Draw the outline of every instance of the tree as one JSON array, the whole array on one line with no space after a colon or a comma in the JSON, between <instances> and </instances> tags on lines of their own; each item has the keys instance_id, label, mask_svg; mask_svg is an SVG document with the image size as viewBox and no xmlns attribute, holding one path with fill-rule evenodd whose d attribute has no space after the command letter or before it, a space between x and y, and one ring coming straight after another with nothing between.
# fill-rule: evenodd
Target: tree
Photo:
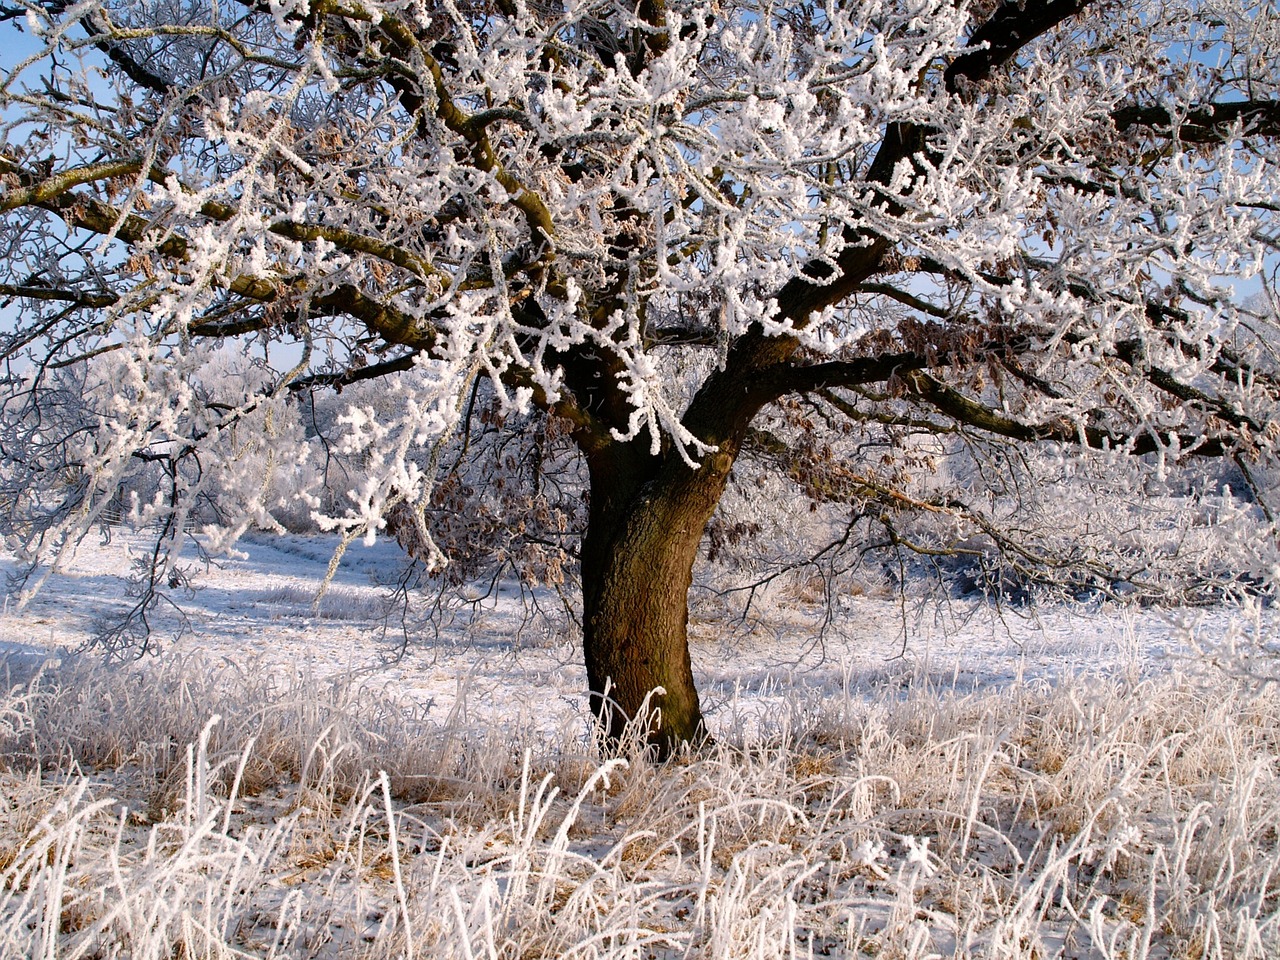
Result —
<instances>
[{"instance_id":1,"label":"tree","mask_svg":"<svg viewBox=\"0 0 1280 960\"><path fill-rule=\"evenodd\" d=\"M349 509L328 520L351 536L374 530L390 506L423 516L442 446L483 379L511 424L558 423L584 460L590 489L580 552L584 646L593 707L613 737L649 703L658 713L649 735L660 754L704 735L687 645L687 595L699 546L743 447L778 439L758 428L761 413L797 397L850 424L919 426L1023 444L1126 452L1159 471L1192 457L1231 457L1246 474L1275 455L1277 381L1275 318L1241 308L1229 280L1267 277L1277 250L1280 16L1266 0L1041 0L781 0L564 0L298 0L210 5L171 0L66 3L50 0L5 8L4 19L36 41L0 85L5 262L0 290L19 310L6 337L5 460L14 485L14 530L34 568L78 537L141 464L159 465L167 486L136 510L164 520L158 570L210 468L247 444L278 451L295 394L379 379L385 413L353 404L340 419L349 436L377 448ZM239 341L269 377L234 402L203 388L194 373L222 341ZM116 356L112 389L88 389L84 369L105 352ZM875 479L845 463L842 476L871 490Z\"/></svg>"}]
</instances>

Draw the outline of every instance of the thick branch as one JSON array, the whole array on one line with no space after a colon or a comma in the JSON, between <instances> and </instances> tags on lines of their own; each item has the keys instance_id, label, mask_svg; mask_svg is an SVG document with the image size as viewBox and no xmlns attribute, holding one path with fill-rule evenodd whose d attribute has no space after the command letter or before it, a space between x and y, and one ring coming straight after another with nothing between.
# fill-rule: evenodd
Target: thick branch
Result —
<instances>
[{"instance_id":1,"label":"thick branch","mask_svg":"<svg viewBox=\"0 0 1280 960\"><path fill-rule=\"evenodd\" d=\"M1183 402L1197 405L1219 419L1234 426L1246 428L1260 434L1264 428L1257 421L1243 413L1221 398L1214 397L1197 388L1179 381L1168 371L1144 362L1144 352L1142 343L1135 339L1116 342L1116 355L1140 376L1162 391Z\"/></svg>"},{"instance_id":2,"label":"thick branch","mask_svg":"<svg viewBox=\"0 0 1280 960\"><path fill-rule=\"evenodd\" d=\"M29 284L18 285L10 284L0 284L0 296L19 298L33 300L65 302L78 307L101 309L112 306L118 302L119 298L116 294L104 292L100 293L93 293Z\"/></svg>"},{"instance_id":3,"label":"thick branch","mask_svg":"<svg viewBox=\"0 0 1280 960\"><path fill-rule=\"evenodd\" d=\"M319 373L297 379L290 382L287 388L293 393L317 387L334 387L339 389L351 384L412 369L419 354L418 350L408 354L377 363L330 373Z\"/></svg>"},{"instance_id":4,"label":"thick branch","mask_svg":"<svg viewBox=\"0 0 1280 960\"><path fill-rule=\"evenodd\" d=\"M1084 9L1093 0L1051 0L1039 3L1027 3L1023 0L1006 0L972 36L965 53L952 62L944 76L948 92L956 93L959 83L977 84L987 79L995 68L1008 62L1025 46ZM876 271L891 248L889 240L846 227L844 239L846 245L833 268L828 262L814 261L807 265L801 275L786 284L777 297L782 314L798 326L806 326L812 313L843 301ZM927 151L930 128L921 124L890 124L866 176L867 183L889 184L899 163ZM893 200L885 200L889 212L900 212Z\"/></svg>"},{"instance_id":5,"label":"thick branch","mask_svg":"<svg viewBox=\"0 0 1280 960\"><path fill-rule=\"evenodd\" d=\"M1118 130L1125 132L1135 127L1144 127L1161 134L1173 136L1186 143L1220 143L1230 137L1238 124L1243 134L1266 137L1280 137L1280 100L1249 100L1194 107L1181 115L1163 106L1148 106L1130 105L1115 110L1111 116Z\"/></svg>"},{"instance_id":6,"label":"thick branch","mask_svg":"<svg viewBox=\"0 0 1280 960\"><path fill-rule=\"evenodd\" d=\"M843 361L834 361L808 366L791 367L775 372L771 385L779 396L789 393L805 394L833 388L860 386L873 383L883 383L895 376L903 376L930 366L929 359L917 353L903 352L888 355Z\"/></svg>"},{"instance_id":7,"label":"thick branch","mask_svg":"<svg viewBox=\"0 0 1280 960\"><path fill-rule=\"evenodd\" d=\"M905 378L913 393L960 423L991 434L1025 442L1049 440L1081 445L1096 449L1114 449L1137 455L1159 452L1177 446L1182 452L1204 457L1219 457L1232 452L1221 438L1184 436L1147 429L1130 436L1093 426L1086 426L1063 420L1034 425L1020 422L984 406L936 380L922 371L914 371Z\"/></svg>"},{"instance_id":8,"label":"thick branch","mask_svg":"<svg viewBox=\"0 0 1280 960\"><path fill-rule=\"evenodd\" d=\"M104 162L73 168L41 178L23 169L7 158L0 156L0 172L18 180L18 185L0 194L0 213L26 206L46 206L62 197L78 186L99 180L106 180L138 175L142 168L141 160L137 158Z\"/></svg>"},{"instance_id":9,"label":"thick branch","mask_svg":"<svg viewBox=\"0 0 1280 960\"><path fill-rule=\"evenodd\" d=\"M959 92L963 83L978 84L986 80L996 68L1008 62L1025 46L1069 18L1081 12L1092 0L1046 0L1037 3L1023 0L1005 0L986 21L972 34L964 52L951 63L944 75L945 88L952 93Z\"/></svg>"}]
</instances>

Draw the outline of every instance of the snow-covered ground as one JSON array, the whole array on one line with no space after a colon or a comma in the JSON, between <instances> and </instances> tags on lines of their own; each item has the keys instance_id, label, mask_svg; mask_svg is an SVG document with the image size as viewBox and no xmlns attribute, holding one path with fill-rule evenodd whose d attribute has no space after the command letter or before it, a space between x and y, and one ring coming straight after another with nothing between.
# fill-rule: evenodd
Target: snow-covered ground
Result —
<instances>
[{"instance_id":1,"label":"snow-covered ground","mask_svg":"<svg viewBox=\"0 0 1280 960\"><path fill-rule=\"evenodd\" d=\"M1272 613L1218 609L1172 612L1056 605L998 611L983 603L844 596L828 624L809 584L780 585L744 618L706 587L696 588L691 620L695 669L717 746L662 767L600 758L587 735L584 674L572 627L547 594L533 615L511 585L438 631L424 627L427 599L415 598L406 614L415 641L397 658L402 618L384 602L400 558L390 544L351 548L326 595L314 602L334 547L330 538L254 536L242 544L244 558L202 570L156 619L162 654L121 670L58 654L80 647L126 601L124 575L142 542L118 531L110 543L88 543L25 609L0 615L9 686L0 688L0 959L38 957L526 958L793 960L797 957L1041 960L1273 960L1280 952L1280 688Z\"/></svg>"},{"instance_id":2,"label":"snow-covered ground","mask_svg":"<svg viewBox=\"0 0 1280 960\"><path fill-rule=\"evenodd\" d=\"M160 606L154 618L160 649L323 678L347 675L364 685L388 688L444 720L465 690L468 709L479 722L558 730L584 716L586 679L576 634L556 596L540 590L533 612L512 583L439 624L426 621L428 599L416 596L407 612L389 595L403 558L393 541L352 545L319 604L314 601L337 542L331 537L258 534L239 543L241 557L206 566L191 560L193 590L170 592L180 612ZM691 617L692 654L704 705L712 725L735 722L743 713L782 702L799 689L817 697L889 682L934 684L941 690L968 692L1020 680L1046 682L1081 673L1145 675L1170 667L1193 634L1221 635L1234 615L1230 610L1146 611L1116 606L1042 605L1032 608L997 608L984 601L860 596L838 599L833 621L805 590L783 587L755 601L745 619L732 603L695 587ZM109 618L127 607L125 576L146 545L139 537L118 531L109 543L88 540L21 613L9 601L0 617L0 649L37 651L77 649ZM12 558L0 555L0 570L12 571ZM399 657L406 630L410 643Z\"/></svg>"}]
</instances>

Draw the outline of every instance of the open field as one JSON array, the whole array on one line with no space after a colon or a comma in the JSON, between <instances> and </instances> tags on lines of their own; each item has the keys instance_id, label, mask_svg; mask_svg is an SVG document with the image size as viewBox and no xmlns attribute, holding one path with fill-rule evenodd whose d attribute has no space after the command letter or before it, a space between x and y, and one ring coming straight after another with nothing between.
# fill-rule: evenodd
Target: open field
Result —
<instances>
[{"instance_id":1,"label":"open field","mask_svg":"<svg viewBox=\"0 0 1280 960\"><path fill-rule=\"evenodd\" d=\"M79 642L102 607L117 601L126 537L90 548L25 611L0 618L0 636L11 649L0 714L0 957L734 957L1269 958L1280 952L1280 685L1268 681L1270 620L1220 610L1169 616L1102 609L997 618L972 603L906 608L909 644L902 655L903 607L887 598L856 598L819 641L801 591L772 599L756 621L721 623L713 599L697 601L696 663L718 747L658 769L639 760L600 762L583 721L585 681L569 631L550 616L522 621L511 595L397 660L388 659L375 576L391 551L354 552L325 602L310 604L328 556L324 541L293 538L250 542L246 562L211 572L182 604L191 631L159 657L110 671L86 657L47 658Z\"/></svg>"}]
</instances>

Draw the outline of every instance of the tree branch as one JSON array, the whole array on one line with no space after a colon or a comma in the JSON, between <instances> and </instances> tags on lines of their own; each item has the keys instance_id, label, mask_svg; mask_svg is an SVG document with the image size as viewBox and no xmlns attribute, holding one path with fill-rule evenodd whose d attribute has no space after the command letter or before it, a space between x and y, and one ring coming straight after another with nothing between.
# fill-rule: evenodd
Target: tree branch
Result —
<instances>
[{"instance_id":1,"label":"tree branch","mask_svg":"<svg viewBox=\"0 0 1280 960\"><path fill-rule=\"evenodd\" d=\"M964 52L949 65L944 74L944 83L949 93L961 93L965 84L979 84L988 79L993 71L1010 60L1029 43L1083 10L1092 0L1031 0L1004 0L991 16L971 36Z\"/></svg>"},{"instance_id":2,"label":"tree branch","mask_svg":"<svg viewBox=\"0 0 1280 960\"><path fill-rule=\"evenodd\" d=\"M1171 136L1188 143L1221 143L1229 137L1238 124L1243 133L1270 138L1280 137L1280 100L1250 100L1206 105L1189 110L1184 114L1178 114L1163 106L1128 105L1112 112L1112 119L1119 131L1126 132L1136 127L1149 128L1154 132Z\"/></svg>"},{"instance_id":3,"label":"tree branch","mask_svg":"<svg viewBox=\"0 0 1280 960\"><path fill-rule=\"evenodd\" d=\"M501 117L489 110L477 115L469 115L454 102L441 65L406 25L393 17L387 16L378 23L377 30L386 40L396 57L391 62L395 69L387 74L387 81L395 91L405 109L418 116L427 106L427 99L418 88L420 77L412 65L416 59L426 70L435 100L434 112L447 128L461 136L472 145L473 160L479 169L492 175L508 194L511 203L522 212L529 226L534 246L547 255L554 249L555 225L549 209L541 197L499 162L486 133L487 124Z\"/></svg>"},{"instance_id":4,"label":"tree branch","mask_svg":"<svg viewBox=\"0 0 1280 960\"><path fill-rule=\"evenodd\" d=\"M103 309L114 305L120 300L119 296L112 293L89 293L40 285L24 284L20 285L0 283L0 296L33 300L66 302L74 306L95 309Z\"/></svg>"},{"instance_id":5,"label":"tree branch","mask_svg":"<svg viewBox=\"0 0 1280 960\"><path fill-rule=\"evenodd\" d=\"M142 170L142 162L140 158L104 162L77 167L48 175L43 178L23 168L8 158L0 156L0 174L4 174L17 180L18 185L0 193L0 212L5 212L25 206L39 206L44 207L62 197L78 186L100 180L108 180L137 175Z\"/></svg>"},{"instance_id":6,"label":"tree branch","mask_svg":"<svg viewBox=\"0 0 1280 960\"><path fill-rule=\"evenodd\" d=\"M1219 437L1196 437L1146 430L1131 436L1092 426L1087 426L1063 420L1034 425L1022 423L984 406L936 380L921 370L908 373L905 379L912 393L959 422L991 434L1025 442L1049 440L1081 445L1096 449L1114 449L1137 455L1159 452L1176 446L1182 453L1205 457L1219 457L1231 452L1226 443Z\"/></svg>"},{"instance_id":7,"label":"tree branch","mask_svg":"<svg viewBox=\"0 0 1280 960\"><path fill-rule=\"evenodd\" d=\"M377 363L330 373L317 373L291 381L287 388L292 392L298 392L316 387L334 387L340 389L354 383L412 369L421 351L416 350L407 354Z\"/></svg>"},{"instance_id":8,"label":"tree branch","mask_svg":"<svg viewBox=\"0 0 1280 960\"><path fill-rule=\"evenodd\" d=\"M900 353L843 361L834 361L806 366L791 366L772 372L769 384L776 398L789 393L807 394L832 388L862 386L868 384L885 382L895 376L903 376L911 372L929 367L931 362L923 355L912 352Z\"/></svg>"}]
</instances>

